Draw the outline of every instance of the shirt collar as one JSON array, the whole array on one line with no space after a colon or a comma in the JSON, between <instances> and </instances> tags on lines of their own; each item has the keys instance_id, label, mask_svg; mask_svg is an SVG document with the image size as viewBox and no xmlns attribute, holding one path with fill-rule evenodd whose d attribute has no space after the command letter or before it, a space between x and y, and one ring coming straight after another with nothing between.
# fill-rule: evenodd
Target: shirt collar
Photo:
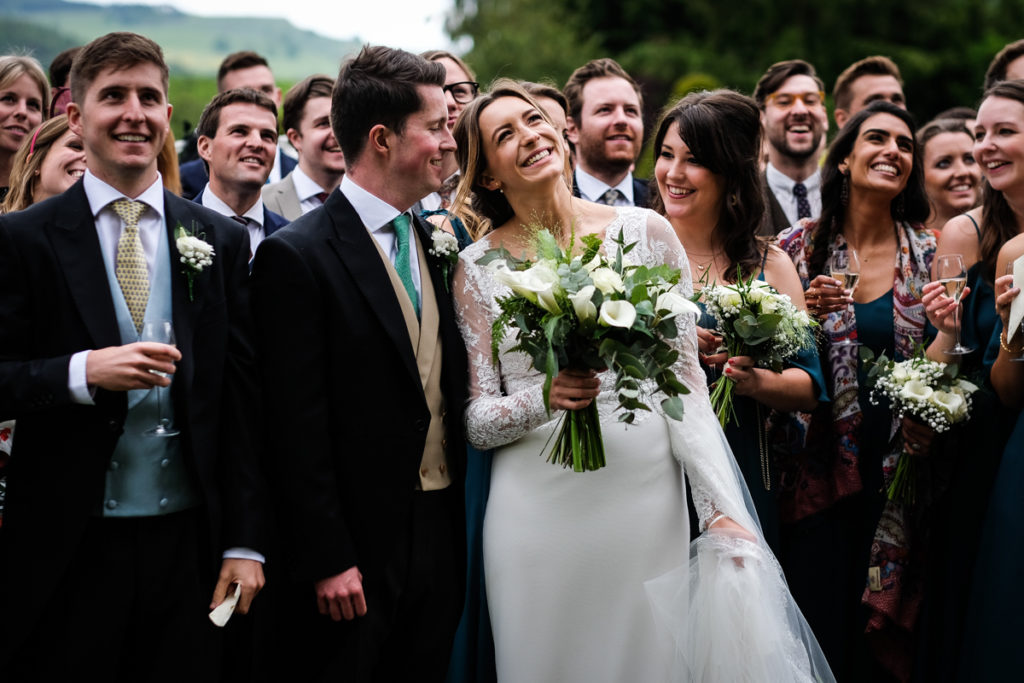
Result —
<instances>
[{"instance_id":1,"label":"shirt collar","mask_svg":"<svg viewBox=\"0 0 1024 683\"><path fill-rule=\"evenodd\" d=\"M613 188L602 181L591 175L577 165L576 172L576 181L582 197L595 202L608 190ZM634 204L633 181L632 173L627 173L621 182L613 187L620 191L630 204Z\"/></svg>"},{"instance_id":2,"label":"shirt collar","mask_svg":"<svg viewBox=\"0 0 1024 683\"><path fill-rule=\"evenodd\" d=\"M345 174L340 185L340 190L352 205L365 227L371 232L376 232L388 225L402 212L358 185L349 174Z\"/></svg>"},{"instance_id":3,"label":"shirt collar","mask_svg":"<svg viewBox=\"0 0 1024 683\"><path fill-rule=\"evenodd\" d=\"M306 174L302 170L300 166L296 166L292 172L292 182L300 202L327 191L322 188Z\"/></svg>"},{"instance_id":4,"label":"shirt collar","mask_svg":"<svg viewBox=\"0 0 1024 683\"><path fill-rule=\"evenodd\" d=\"M791 195L796 182L781 172L769 161L766 168L766 179L769 186L776 194L783 192ZM821 179L820 169L816 169L810 176L802 181L809 194L820 189Z\"/></svg>"},{"instance_id":5,"label":"shirt collar","mask_svg":"<svg viewBox=\"0 0 1024 683\"><path fill-rule=\"evenodd\" d=\"M213 192L208 183L202 193L202 205L222 215L229 217L239 215L253 222L262 227L264 220L262 196L257 197L256 201L248 210L241 214L236 214L234 210L223 201Z\"/></svg>"},{"instance_id":6,"label":"shirt collar","mask_svg":"<svg viewBox=\"0 0 1024 683\"><path fill-rule=\"evenodd\" d=\"M136 197L132 198L97 177L87 167L83 179L83 187L94 219L101 210L107 207L110 203L119 199L131 199L142 202L158 214L162 220L164 216L164 194L162 182L162 178L158 172L155 182Z\"/></svg>"}]
</instances>

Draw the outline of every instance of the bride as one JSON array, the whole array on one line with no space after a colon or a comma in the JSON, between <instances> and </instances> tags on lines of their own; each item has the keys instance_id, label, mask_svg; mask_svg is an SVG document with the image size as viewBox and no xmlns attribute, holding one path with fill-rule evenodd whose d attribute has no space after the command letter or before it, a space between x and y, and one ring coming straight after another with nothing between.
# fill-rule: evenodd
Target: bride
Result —
<instances>
[{"instance_id":1,"label":"bride","mask_svg":"<svg viewBox=\"0 0 1024 683\"><path fill-rule=\"evenodd\" d=\"M470 403L467 409L468 439L478 449L496 449L484 526L484 563L499 681L800 681L833 680L826 663L787 590L778 565L763 540L750 500L709 402L704 375L698 364L695 322L689 317L678 321L676 376L689 387L683 422L639 410L632 426L616 421L612 375L563 369L550 384L550 416L543 407L543 378L526 354L509 351L515 339L503 340L497 366L491 360L491 326L497 314L496 297L509 293L477 261L488 249L503 247L515 255L528 254L532 226L545 225L568 243L569 233L599 235L610 252L617 234L638 245L629 256L645 266L666 263L682 271L680 292L691 295L687 256L667 221L645 209L608 207L572 197L564 144L541 108L512 81L498 81L489 93L470 103L454 128L461 179L455 206L467 199L492 228L461 253L454 284L457 314L470 359ZM560 410L579 410L597 400L608 464L596 472L575 473L548 463L544 456ZM691 545L683 473L690 483L702 533Z\"/></svg>"}]
</instances>

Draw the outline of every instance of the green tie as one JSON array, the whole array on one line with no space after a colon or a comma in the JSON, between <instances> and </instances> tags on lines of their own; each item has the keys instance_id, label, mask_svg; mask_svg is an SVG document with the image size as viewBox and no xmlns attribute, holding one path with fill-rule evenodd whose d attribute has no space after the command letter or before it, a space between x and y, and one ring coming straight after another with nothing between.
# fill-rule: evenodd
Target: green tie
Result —
<instances>
[{"instance_id":1,"label":"green tie","mask_svg":"<svg viewBox=\"0 0 1024 683\"><path fill-rule=\"evenodd\" d=\"M411 253L410 244L410 223L408 215L403 213L397 216L392 222L397 239L397 252L394 263L395 269L409 296L418 319L420 314L419 300L412 276L410 260Z\"/></svg>"},{"instance_id":2,"label":"green tie","mask_svg":"<svg viewBox=\"0 0 1024 683\"><path fill-rule=\"evenodd\" d=\"M123 294L133 322L137 331L141 331L149 296L149 285L148 272L145 255L138 230L138 222L146 207L144 203L126 199L120 199L112 202L113 211L125 222L118 242L115 261L115 275Z\"/></svg>"}]
</instances>

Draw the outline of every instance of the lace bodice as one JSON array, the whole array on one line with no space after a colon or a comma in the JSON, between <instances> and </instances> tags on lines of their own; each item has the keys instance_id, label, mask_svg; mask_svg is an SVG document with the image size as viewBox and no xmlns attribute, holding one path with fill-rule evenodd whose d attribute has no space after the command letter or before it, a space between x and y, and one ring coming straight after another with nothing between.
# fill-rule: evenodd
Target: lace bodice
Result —
<instances>
[{"instance_id":1,"label":"lace bodice","mask_svg":"<svg viewBox=\"0 0 1024 683\"><path fill-rule=\"evenodd\" d=\"M468 441L478 448L487 449L503 446L559 417L559 410L546 414L543 399L543 374L533 368L531 358L525 353L509 351L516 343L511 333L501 342L497 367L493 364L491 354L492 324L500 312L496 303L497 297L509 294L509 289L495 280L487 269L475 263L493 245L487 236L462 251L455 276L455 303L460 329L467 347L470 371L470 401L466 413ZM723 463L717 461L711 469L690 461L690 455L701 449L699 443L687 443L700 434L725 443L709 403L705 376L698 363L695 317L687 315L677 318L678 335L671 343L680 354L673 371L691 391L684 397L684 423L666 418L671 428L674 454L686 468L694 494L694 502L704 523L724 508L711 500L721 500L721 495L712 496L709 492L724 485ZM605 229L605 248L611 258L618 246L612 241L621 231L625 244L638 243L628 256L633 262L650 266L665 263L681 271L680 292L687 296L693 293L687 257L671 226L661 217L645 208L618 208L617 216ZM613 415L617 403L612 372L600 374L601 392L596 402L603 421ZM646 411L636 411L636 421L657 417ZM660 400L656 397L649 404L660 414ZM699 422L705 429L693 429Z\"/></svg>"}]
</instances>

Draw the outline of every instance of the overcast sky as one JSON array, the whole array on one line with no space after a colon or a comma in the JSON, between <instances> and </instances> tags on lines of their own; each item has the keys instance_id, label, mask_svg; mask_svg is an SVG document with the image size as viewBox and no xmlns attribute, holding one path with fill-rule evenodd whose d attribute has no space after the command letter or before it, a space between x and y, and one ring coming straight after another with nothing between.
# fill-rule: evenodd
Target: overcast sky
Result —
<instances>
[{"instance_id":1,"label":"overcast sky","mask_svg":"<svg viewBox=\"0 0 1024 683\"><path fill-rule=\"evenodd\" d=\"M257 16L286 18L298 27L334 38L345 39L358 37L365 42L388 45L418 52L429 49L452 49L452 45L444 29L445 16L452 4L452 0L277 0L269 2L264 0L89 0L95 4L126 4L169 5L181 11L202 16Z\"/></svg>"}]
</instances>

